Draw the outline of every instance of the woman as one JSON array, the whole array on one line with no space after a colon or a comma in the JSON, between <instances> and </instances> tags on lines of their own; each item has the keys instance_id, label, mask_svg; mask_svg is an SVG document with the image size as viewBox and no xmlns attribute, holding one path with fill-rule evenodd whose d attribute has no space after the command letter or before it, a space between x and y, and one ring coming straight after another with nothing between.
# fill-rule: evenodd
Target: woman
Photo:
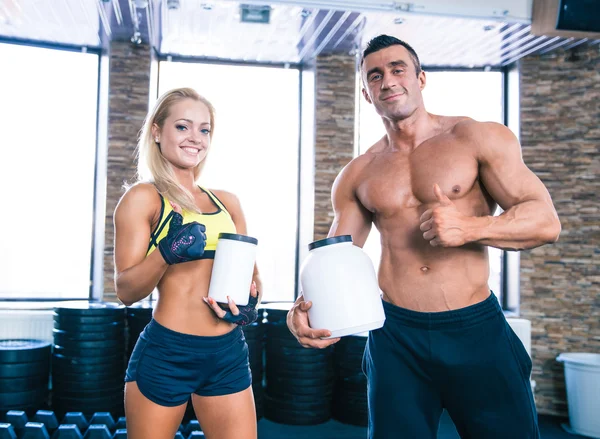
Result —
<instances>
[{"instance_id":1,"label":"woman","mask_svg":"<svg viewBox=\"0 0 600 439\"><path fill-rule=\"evenodd\" d=\"M173 439L185 412L190 395L200 424L208 439L256 439L256 419L248 360L248 349L240 326L256 319L256 306L261 285L255 266L248 307L238 307L231 301L227 312L207 296L217 238L220 232L246 234L246 223L238 199L231 193L203 188L196 184L209 150L214 129L214 107L189 87L165 92L145 120L138 146L138 183L126 191L115 211L115 282L118 298L128 306L148 296L157 287L159 295L152 320L142 333L132 354L126 374L125 401L128 437L135 439Z\"/></svg>"}]
</instances>

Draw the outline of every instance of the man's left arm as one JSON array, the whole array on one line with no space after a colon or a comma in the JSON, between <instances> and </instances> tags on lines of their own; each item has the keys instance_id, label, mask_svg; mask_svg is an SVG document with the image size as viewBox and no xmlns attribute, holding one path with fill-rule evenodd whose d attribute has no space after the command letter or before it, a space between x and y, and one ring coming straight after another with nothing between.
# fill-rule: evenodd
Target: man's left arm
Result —
<instances>
[{"instance_id":1,"label":"man's left arm","mask_svg":"<svg viewBox=\"0 0 600 439\"><path fill-rule=\"evenodd\" d=\"M561 226L549 193L543 183L523 162L520 144L511 131L505 126L494 123L478 123L470 127L471 133L477 146L480 178L482 184L490 195L504 211L500 216L471 217L462 215L436 185L433 192L441 205L426 212L421 219L421 230L425 232L424 237L434 246L454 247L474 242L506 250L524 250L555 242L560 234Z\"/></svg>"}]
</instances>

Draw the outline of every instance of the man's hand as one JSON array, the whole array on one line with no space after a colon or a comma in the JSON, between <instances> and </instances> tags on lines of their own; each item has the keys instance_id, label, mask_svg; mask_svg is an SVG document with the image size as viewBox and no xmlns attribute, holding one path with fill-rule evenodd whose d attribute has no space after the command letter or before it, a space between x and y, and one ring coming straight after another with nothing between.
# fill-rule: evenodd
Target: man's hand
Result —
<instances>
[{"instance_id":1,"label":"man's hand","mask_svg":"<svg viewBox=\"0 0 600 439\"><path fill-rule=\"evenodd\" d=\"M308 310L312 307L312 302L305 302L303 296L300 295L288 313L286 322L289 329L294 336L303 347L310 348L308 347L323 349L337 342L341 338L322 340L321 337L327 337L331 336L331 332L324 329L314 329L310 328L308 318Z\"/></svg>"},{"instance_id":2,"label":"man's hand","mask_svg":"<svg viewBox=\"0 0 600 439\"><path fill-rule=\"evenodd\" d=\"M469 218L461 213L454 204L442 191L438 184L434 184L433 190L439 205L431 209L426 210L420 218L420 229L423 233L423 237L434 247L458 247L468 243L467 234L469 223Z\"/></svg>"}]
</instances>

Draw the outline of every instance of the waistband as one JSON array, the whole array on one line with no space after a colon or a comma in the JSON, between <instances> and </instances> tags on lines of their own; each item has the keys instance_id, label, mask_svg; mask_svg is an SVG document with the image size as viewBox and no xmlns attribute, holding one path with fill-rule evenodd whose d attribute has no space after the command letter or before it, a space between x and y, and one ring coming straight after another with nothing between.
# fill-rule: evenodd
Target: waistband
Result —
<instances>
[{"instance_id":1,"label":"waistband","mask_svg":"<svg viewBox=\"0 0 600 439\"><path fill-rule=\"evenodd\" d=\"M491 292L489 297L483 301L470 306L454 310L439 312L419 312L399 307L383 300L383 305L386 316L386 320L396 323L414 327L429 329L439 329L451 327L464 327L473 325L498 316L502 314L502 310L495 295Z\"/></svg>"},{"instance_id":2,"label":"waistband","mask_svg":"<svg viewBox=\"0 0 600 439\"><path fill-rule=\"evenodd\" d=\"M162 325L152 318L145 328L142 335L158 343L165 343L187 349L192 349L198 352L206 351L211 352L218 348L226 348L244 336L243 332L240 326L236 326L233 330L225 334L217 336L203 336L181 333L170 329Z\"/></svg>"}]
</instances>

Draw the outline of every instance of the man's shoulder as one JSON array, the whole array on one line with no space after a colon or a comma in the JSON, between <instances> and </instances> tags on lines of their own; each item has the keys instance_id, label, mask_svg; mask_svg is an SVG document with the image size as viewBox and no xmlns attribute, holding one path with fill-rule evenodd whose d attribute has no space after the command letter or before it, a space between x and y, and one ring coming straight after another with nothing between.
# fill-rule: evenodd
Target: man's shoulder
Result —
<instances>
[{"instance_id":1,"label":"man's shoulder","mask_svg":"<svg viewBox=\"0 0 600 439\"><path fill-rule=\"evenodd\" d=\"M475 153L478 157L485 156L489 154L495 154L499 151L507 151L514 148L520 149L519 141L510 129L504 125L500 123L488 121L478 121L471 119L467 119L457 122L450 131L451 135L462 145L473 147Z\"/></svg>"},{"instance_id":2,"label":"man's shoulder","mask_svg":"<svg viewBox=\"0 0 600 439\"><path fill-rule=\"evenodd\" d=\"M342 173L357 175L359 174L374 160L376 151L373 150L374 146L363 153L354 158L342 169Z\"/></svg>"},{"instance_id":3,"label":"man's shoulder","mask_svg":"<svg viewBox=\"0 0 600 439\"><path fill-rule=\"evenodd\" d=\"M354 188L359 184L363 177L365 170L373 159L374 155L368 151L354 158L343 167L337 176L334 186L334 190L342 188Z\"/></svg>"},{"instance_id":4,"label":"man's shoulder","mask_svg":"<svg viewBox=\"0 0 600 439\"><path fill-rule=\"evenodd\" d=\"M458 118L453 118L449 121L450 131L457 136L466 136L470 137L474 136L489 135L505 132L508 128L502 124L496 122L486 121L479 121L466 117L456 117Z\"/></svg>"}]
</instances>

